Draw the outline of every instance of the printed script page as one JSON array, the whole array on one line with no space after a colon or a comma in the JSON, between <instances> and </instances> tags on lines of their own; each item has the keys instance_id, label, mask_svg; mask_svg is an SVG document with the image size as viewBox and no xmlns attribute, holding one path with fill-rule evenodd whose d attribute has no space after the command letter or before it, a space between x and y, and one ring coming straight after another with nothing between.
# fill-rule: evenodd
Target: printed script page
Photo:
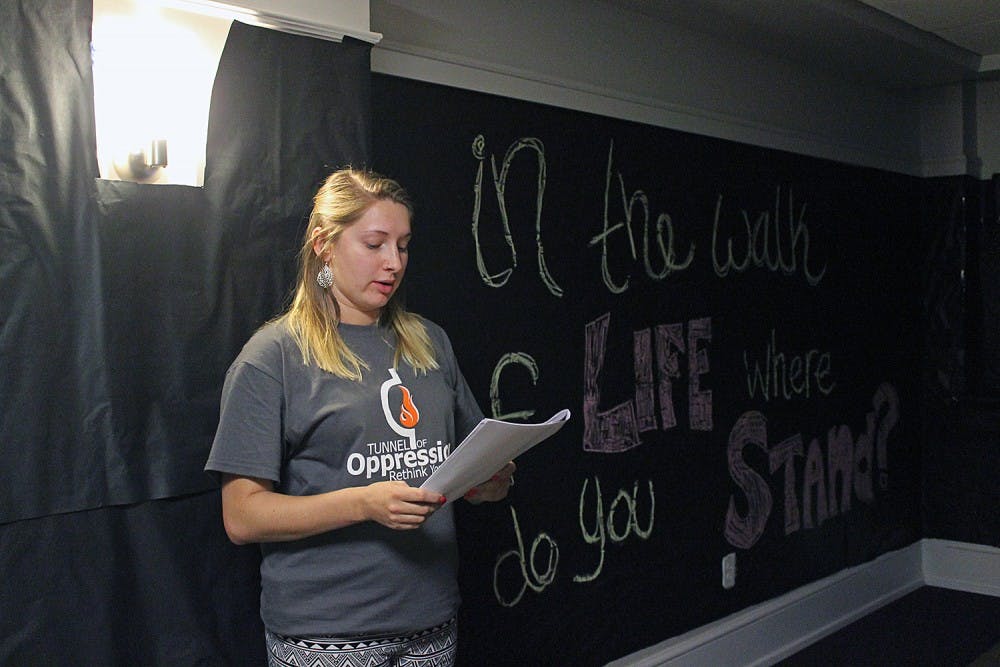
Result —
<instances>
[{"instance_id":1,"label":"printed script page","mask_svg":"<svg viewBox=\"0 0 1000 667\"><path fill-rule=\"evenodd\" d=\"M439 467L435 469L420 487L444 494L448 503L462 496L470 489L486 481L507 463L557 432L569 420L570 412L564 409L558 412L545 422L534 424L506 422L489 418L483 419Z\"/></svg>"}]
</instances>

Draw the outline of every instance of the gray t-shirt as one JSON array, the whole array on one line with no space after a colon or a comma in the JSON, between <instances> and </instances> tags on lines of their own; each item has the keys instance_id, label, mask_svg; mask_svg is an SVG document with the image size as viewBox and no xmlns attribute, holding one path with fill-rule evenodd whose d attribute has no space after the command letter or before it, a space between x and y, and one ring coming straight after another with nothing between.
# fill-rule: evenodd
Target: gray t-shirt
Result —
<instances>
[{"instance_id":1,"label":"gray t-shirt","mask_svg":"<svg viewBox=\"0 0 1000 667\"><path fill-rule=\"evenodd\" d=\"M273 480L276 491L291 495L306 495L397 479L418 487L483 416L457 364L448 336L440 327L424 319L440 369L418 374L405 362L393 369L395 333L385 327L340 325L339 330L347 345L370 366L358 383L303 363L301 352L282 321L266 324L250 339L227 373L222 395L220 421L205 470ZM395 531L374 522L364 522L299 541L263 543L261 615L267 628L277 634L346 636L403 633L431 627L450 619L458 609L457 550L451 505L436 512L417 530Z\"/></svg>"}]
</instances>

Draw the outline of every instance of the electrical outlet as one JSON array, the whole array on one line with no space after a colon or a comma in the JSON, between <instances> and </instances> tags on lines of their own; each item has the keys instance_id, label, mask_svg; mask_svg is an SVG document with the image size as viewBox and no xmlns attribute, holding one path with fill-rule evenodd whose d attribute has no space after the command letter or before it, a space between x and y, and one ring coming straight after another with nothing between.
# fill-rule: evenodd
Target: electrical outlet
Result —
<instances>
[{"instance_id":1,"label":"electrical outlet","mask_svg":"<svg viewBox=\"0 0 1000 667\"><path fill-rule=\"evenodd\" d=\"M722 585L724 589L730 589L735 586L736 574L736 554L731 552L722 558Z\"/></svg>"}]
</instances>

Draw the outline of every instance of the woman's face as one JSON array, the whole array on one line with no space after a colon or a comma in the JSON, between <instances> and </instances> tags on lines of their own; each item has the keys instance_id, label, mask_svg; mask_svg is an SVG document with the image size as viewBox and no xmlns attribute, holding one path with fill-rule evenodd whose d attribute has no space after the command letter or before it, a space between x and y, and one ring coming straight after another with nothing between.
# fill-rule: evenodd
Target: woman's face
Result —
<instances>
[{"instance_id":1,"label":"woman's face","mask_svg":"<svg viewBox=\"0 0 1000 667\"><path fill-rule=\"evenodd\" d=\"M341 321L347 324L369 325L377 321L382 310L401 283L407 263L407 249L411 236L409 212L406 207L390 200L378 200L356 221L345 228L338 238L324 254L321 247L313 248L330 264L335 281L330 290L340 307Z\"/></svg>"}]
</instances>

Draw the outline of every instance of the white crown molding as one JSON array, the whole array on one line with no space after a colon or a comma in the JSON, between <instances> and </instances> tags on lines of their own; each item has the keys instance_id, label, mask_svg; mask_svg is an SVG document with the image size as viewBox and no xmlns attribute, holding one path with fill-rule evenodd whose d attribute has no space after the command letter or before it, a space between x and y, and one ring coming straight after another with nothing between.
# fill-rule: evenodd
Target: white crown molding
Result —
<instances>
[{"instance_id":1,"label":"white crown molding","mask_svg":"<svg viewBox=\"0 0 1000 667\"><path fill-rule=\"evenodd\" d=\"M922 167L919 175L925 178L972 175L978 177L981 170L976 167L976 160L970 160L964 153L948 157L926 158L922 161Z\"/></svg>"},{"instance_id":2,"label":"white crown molding","mask_svg":"<svg viewBox=\"0 0 1000 667\"><path fill-rule=\"evenodd\" d=\"M344 27L331 23L303 18L277 12L241 7L236 4L220 2L213 0L166 0L168 4L191 11L226 18L248 24L293 34L340 42L346 37L350 37L376 45L383 36L379 33Z\"/></svg>"},{"instance_id":3,"label":"white crown molding","mask_svg":"<svg viewBox=\"0 0 1000 667\"><path fill-rule=\"evenodd\" d=\"M921 163L874 150L868 145L845 145L822 137L717 112L624 93L577 81L564 80L493 63L485 63L447 53L400 44L385 39L372 50L371 65L373 72L455 87L621 119L851 164L918 176L923 172Z\"/></svg>"},{"instance_id":4,"label":"white crown molding","mask_svg":"<svg viewBox=\"0 0 1000 667\"><path fill-rule=\"evenodd\" d=\"M979 69L979 74L991 74L1000 71L1000 54L989 54L983 56L980 62Z\"/></svg>"}]
</instances>

